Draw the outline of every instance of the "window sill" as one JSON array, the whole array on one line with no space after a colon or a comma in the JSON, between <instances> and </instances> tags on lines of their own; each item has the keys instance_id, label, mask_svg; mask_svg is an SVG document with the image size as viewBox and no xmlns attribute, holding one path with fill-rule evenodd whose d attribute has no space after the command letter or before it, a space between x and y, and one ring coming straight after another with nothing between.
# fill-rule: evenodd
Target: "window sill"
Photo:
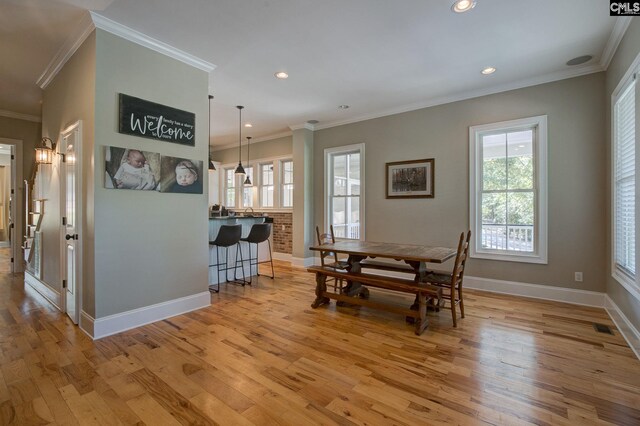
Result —
<instances>
[{"instance_id":1,"label":"window sill","mask_svg":"<svg viewBox=\"0 0 640 426\"><path fill-rule=\"evenodd\" d=\"M534 255L512 254L499 253L485 252L476 252L472 251L470 255L471 258L476 258L481 259L502 261L515 262L525 263L540 264L548 264L546 256Z\"/></svg>"},{"instance_id":2,"label":"window sill","mask_svg":"<svg viewBox=\"0 0 640 426\"><path fill-rule=\"evenodd\" d=\"M618 272L614 268L614 271L611 276L623 287L634 297L640 302L640 289L636 283L628 277Z\"/></svg>"}]
</instances>

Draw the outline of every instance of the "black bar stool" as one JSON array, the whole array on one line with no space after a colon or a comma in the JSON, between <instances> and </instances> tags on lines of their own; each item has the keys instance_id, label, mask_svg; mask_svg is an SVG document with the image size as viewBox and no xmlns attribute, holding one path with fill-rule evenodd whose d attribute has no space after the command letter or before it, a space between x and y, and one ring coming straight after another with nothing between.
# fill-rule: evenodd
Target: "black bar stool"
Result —
<instances>
[{"instance_id":1,"label":"black bar stool","mask_svg":"<svg viewBox=\"0 0 640 426\"><path fill-rule=\"evenodd\" d=\"M219 292L221 280L220 279L220 272L225 271L225 278L226 282L236 282L244 286L246 280L243 268L243 280L238 282L235 271L237 263L238 252L240 252L241 266L242 264L242 253L239 249L239 243L242 233L242 225L237 225L222 225L219 230L215 240L209 242L210 246L215 246L216 256L216 264L210 264L209 267L215 266L217 270L218 288L214 289L214 284L209 285L209 290L213 292ZM232 245L236 245L236 254L235 261L233 266L228 266L228 250ZM219 258L219 248L226 248L225 255L225 261L221 262ZM229 280L227 271L230 269L234 269L234 280Z\"/></svg>"},{"instance_id":2,"label":"black bar stool","mask_svg":"<svg viewBox=\"0 0 640 426\"><path fill-rule=\"evenodd\" d=\"M245 282L251 285L252 282L251 267L256 265L257 275L260 276L258 266L261 263L270 262L272 271L271 279L274 279L274 270L273 266L271 246L269 238L271 233L271 223L262 223L258 224L253 224L247 237L239 239L248 243L249 251L249 273L250 275L249 280ZM270 260L258 261L259 255L258 257L259 244L265 241L268 241ZM256 253L255 258L252 257L251 244L256 244Z\"/></svg>"}]
</instances>

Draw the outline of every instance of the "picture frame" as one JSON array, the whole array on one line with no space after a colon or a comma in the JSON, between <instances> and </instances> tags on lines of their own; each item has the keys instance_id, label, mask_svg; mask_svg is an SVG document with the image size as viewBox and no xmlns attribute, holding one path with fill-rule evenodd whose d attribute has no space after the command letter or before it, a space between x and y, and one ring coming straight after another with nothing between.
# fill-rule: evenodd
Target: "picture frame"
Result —
<instances>
[{"instance_id":1,"label":"picture frame","mask_svg":"<svg viewBox=\"0 0 640 426\"><path fill-rule=\"evenodd\" d=\"M386 187L386 199L392 199L423 198L434 198L434 176L435 162L433 158L428 159L411 160L386 163L385 177Z\"/></svg>"}]
</instances>

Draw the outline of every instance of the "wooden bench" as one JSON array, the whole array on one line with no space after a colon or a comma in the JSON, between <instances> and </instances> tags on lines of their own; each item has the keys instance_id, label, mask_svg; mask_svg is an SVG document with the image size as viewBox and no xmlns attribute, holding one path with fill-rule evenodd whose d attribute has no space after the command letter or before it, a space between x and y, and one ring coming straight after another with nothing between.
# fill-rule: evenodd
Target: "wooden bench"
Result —
<instances>
[{"instance_id":1,"label":"wooden bench","mask_svg":"<svg viewBox=\"0 0 640 426\"><path fill-rule=\"evenodd\" d=\"M427 316L427 303L432 300L439 306L442 295L442 289L425 283L417 282L413 280L369 274L367 273L339 271L329 267L313 266L306 270L316 274L316 298L311 307L315 309L324 304L328 304L330 299L374 308L401 314L415 319L415 334L420 335L428 325ZM362 285L406 293L415 294L418 302L417 309L405 308L388 304L372 301L365 298L353 297L353 294L360 294L358 290L354 291L350 288L346 293L342 287L335 292L327 291L326 281L328 277L338 278L348 282L347 287L358 287Z\"/></svg>"},{"instance_id":2,"label":"wooden bench","mask_svg":"<svg viewBox=\"0 0 640 426\"><path fill-rule=\"evenodd\" d=\"M359 262L361 268L365 268L398 272L408 273L415 274L415 269L409 265L396 262L393 263L389 262L384 262L367 259Z\"/></svg>"}]
</instances>

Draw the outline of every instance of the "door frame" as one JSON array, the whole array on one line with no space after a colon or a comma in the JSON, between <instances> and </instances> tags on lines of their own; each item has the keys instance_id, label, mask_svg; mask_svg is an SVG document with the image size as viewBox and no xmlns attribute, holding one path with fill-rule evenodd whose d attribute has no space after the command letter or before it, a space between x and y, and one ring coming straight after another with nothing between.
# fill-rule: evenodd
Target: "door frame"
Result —
<instances>
[{"instance_id":1,"label":"door frame","mask_svg":"<svg viewBox=\"0 0 640 426\"><path fill-rule=\"evenodd\" d=\"M12 173L11 180L11 186L14 191L14 199L11 208L11 213L13 220L14 226L12 230L11 252L14 260L13 265L13 273L24 272L24 257L22 249L22 243L25 233L23 227L23 201L23 193L24 189L23 176L23 140L4 138L0 137L0 144L13 145L12 151L15 158L15 173Z\"/></svg>"},{"instance_id":2,"label":"door frame","mask_svg":"<svg viewBox=\"0 0 640 426\"><path fill-rule=\"evenodd\" d=\"M78 236L76 243L76 280L75 284L76 288L75 296L76 312L75 324L79 324L82 310L83 276L83 223L84 217L82 208L83 204L82 154L82 120L78 120L60 132L59 138L56 147L56 151L62 150L61 143L64 137L76 131L78 132L78 136L75 148L76 157L75 161L76 169L76 196L75 200L76 222L76 232ZM61 296L61 307L62 312L67 313L67 309L66 288L63 287L63 280L65 279L66 265L66 252L64 244L66 231L65 227L62 223L62 219L65 215L66 173L63 169L65 162L63 155L58 155L59 160L57 163L59 168L60 184L60 220L59 227L60 261L60 272L59 289ZM64 152L55 152L58 154L64 154Z\"/></svg>"}]
</instances>

